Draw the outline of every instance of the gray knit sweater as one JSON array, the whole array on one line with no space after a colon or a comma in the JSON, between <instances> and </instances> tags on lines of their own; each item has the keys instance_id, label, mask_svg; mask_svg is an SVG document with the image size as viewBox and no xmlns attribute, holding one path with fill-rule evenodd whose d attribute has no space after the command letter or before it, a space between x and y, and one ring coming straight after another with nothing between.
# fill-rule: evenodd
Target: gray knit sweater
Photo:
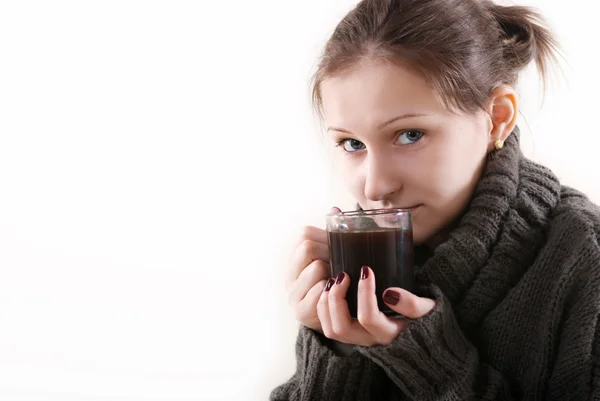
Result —
<instances>
[{"instance_id":1,"label":"gray knit sweater","mask_svg":"<svg viewBox=\"0 0 600 401\"><path fill-rule=\"evenodd\" d=\"M509 138L504 149L491 153L468 210L448 240L437 247L433 255L417 271L418 295L434 298L438 304L430 314L409 324L408 328L390 346L358 347L348 356L341 356L334 352L322 335L304 327L300 329L296 346L297 368L290 380L273 391L270 400L379 400L394 397L412 401L460 400L600 400L600 245L600 209L575 190L560 185L556 177L547 169L524 158L520 151L517 129Z\"/></svg>"}]
</instances>

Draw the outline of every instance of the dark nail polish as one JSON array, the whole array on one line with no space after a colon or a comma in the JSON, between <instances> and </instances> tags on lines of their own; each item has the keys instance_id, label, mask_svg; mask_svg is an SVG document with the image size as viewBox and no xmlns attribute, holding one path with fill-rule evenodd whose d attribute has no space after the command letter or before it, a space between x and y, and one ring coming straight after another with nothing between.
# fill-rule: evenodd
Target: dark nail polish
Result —
<instances>
[{"instance_id":1,"label":"dark nail polish","mask_svg":"<svg viewBox=\"0 0 600 401\"><path fill-rule=\"evenodd\" d=\"M343 281L345 276L343 272L340 272L337 276L336 280L336 284L341 284Z\"/></svg>"},{"instance_id":2,"label":"dark nail polish","mask_svg":"<svg viewBox=\"0 0 600 401\"><path fill-rule=\"evenodd\" d=\"M326 286L325 287L324 291L329 291L335 282L336 281L332 278L330 278L327 282Z\"/></svg>"},{"instance_id":3,"label":"dark nail polish","mask_svg":"<svg viewBox=\"0 0 600 401\"><path fill-rule=\"evenodd\" d=\"M369 274L369 270L367 266L362 266L361 271L361 279L367 279Z\"/></svg>"},{"instance_id":4,"label":"dark nail polish","mask_svg":"<svg viewBox=\"0 0 600 401\"><path fill-rule=\"evenodd\" d=\"M387 291L386 291L383 297L384 302L391 305L396 305L400 300L400 295L398 292L391 290Z\"/></svg>"}]
</instances>

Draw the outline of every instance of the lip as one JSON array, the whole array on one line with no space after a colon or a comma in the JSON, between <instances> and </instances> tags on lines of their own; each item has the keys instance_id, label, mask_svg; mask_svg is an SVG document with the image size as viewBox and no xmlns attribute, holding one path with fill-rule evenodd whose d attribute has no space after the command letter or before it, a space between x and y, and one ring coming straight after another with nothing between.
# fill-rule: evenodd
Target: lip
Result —
<instances>
[{"instance_id":1,"label":"lip","mask_svg":"<svg viewBox=\"0 0 600 401\"><path fill-rule=\"evenodd\" d=\"M384 211L398 210L399 211L408 211L414 214L417 210L421 208L422 204L418 204L413 206L407 207L400 207L394 206L386 207L372 208L357 210L349 211L338 213L331 213L327 216L341 215L340 216L358 215L364 213L378 212L388 213Z\"/></svg>"},{"instance_id":2,"label":"lip","mask_svg":"<svg viewBox=\"0 0 600 401\"><path fill-rule=\"evenodd\" d=\"M397 208L407 210L410 210L411 212L417 209L422 206L421 204L417 204L417 205L406 207L398 207ZM396 208L397 207L393 207L394 208Z\"/></svg>"}]
</instances>

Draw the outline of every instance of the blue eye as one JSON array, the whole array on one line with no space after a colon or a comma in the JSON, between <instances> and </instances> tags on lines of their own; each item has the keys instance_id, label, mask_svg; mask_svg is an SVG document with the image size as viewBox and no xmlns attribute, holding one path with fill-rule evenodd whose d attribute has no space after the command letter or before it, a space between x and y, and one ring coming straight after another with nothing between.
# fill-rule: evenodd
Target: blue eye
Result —
<instances>
[{"instance_id":1,"label":"blue eye","mask_svg":"<svg viewBox=\"0 0 600 401\"><path fill-rule=\"evenodd\" d=\"M337 146L342 146L346 152L352 153L361 150L365 148L365 145L361 142L357 140L353 139L346 139L339 142Z\"/></svg>"},{"instance_id":2,"label":"blue eye","mask_svg":"<svg viewBox=\"0 0 600 401\"><path fill-rule=\"evenodd\" d=\"M418 142L424 135L425 134L421 131L417 130L409 130L402 132L398 138L398 142L403 145L409 145Z\"/></svg>"}]
</instances>

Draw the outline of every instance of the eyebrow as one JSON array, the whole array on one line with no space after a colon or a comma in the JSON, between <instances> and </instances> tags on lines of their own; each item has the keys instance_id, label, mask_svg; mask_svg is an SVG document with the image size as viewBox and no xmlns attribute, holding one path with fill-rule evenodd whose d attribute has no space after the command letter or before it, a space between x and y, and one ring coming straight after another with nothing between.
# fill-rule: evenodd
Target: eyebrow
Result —
<instances>
[{"instance_id":1,"label":"eyebrow","mask_svg":"<svg viewBox=\"0 0 600 401\"><path fill-rule=\"evenodd\" d=\"M418 117L423 117L428 116L427 114L417 113L407 113L409 114L404 114L390 119L384 122L377 127L380 130L393 123L399 120L404 119ZM342 128L331 126L327 128L327 131L331 131L330 130L342 132L349 134L353 134L350 131Z\"/></svg>"}]
</instances>

